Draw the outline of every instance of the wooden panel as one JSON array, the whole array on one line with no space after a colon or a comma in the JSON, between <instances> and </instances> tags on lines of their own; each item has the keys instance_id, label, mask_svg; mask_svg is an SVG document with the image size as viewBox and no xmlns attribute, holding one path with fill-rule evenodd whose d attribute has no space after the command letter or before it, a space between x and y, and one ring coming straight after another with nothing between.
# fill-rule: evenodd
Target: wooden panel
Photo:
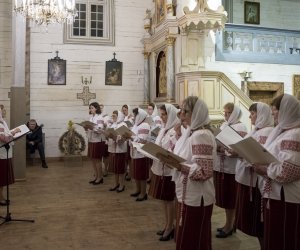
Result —
<instances>
[{"instance_id":1,"label":"wooden panel","mask_svg":"<svg viewBox=\"0 0 300 250\"><path fill-rule=\"evenodd\" d=\"M189 81L188 82L188 90L187 95L189 96L191 95L198 96L200 95L199 86L199 81L195 80L191 80Z\"/></svg>"},{"instance_id":2,"label":"wooden panel","mask_svg":"<svg viewBox=\"0 0 300 250\"><path fill-rule=\"evenodd\" d=\"M235 102L235 98L234 94L229 91L225 86L222 86L221 89L221 110L223 106L223 105L229 102L233 102L233 103Z\"/></svg>"},{"instance_id":3,"label":"wooden panel","mask_svg":"<svg viewBox=\"0 0 300 250\"><path fill-rule=\"evenodd\" d=\"M206 103L209 109L215 109L215 103L216 95L217 93L215 91L215 84L214 86L215 80L213 79L209 79L211 80L203 80L201 86L202 98Z\"/></svg>"},{"instance_id":4,"label":"wooden panel","mask_svg":"<svg viewBox=\"0 0 300 250\"><path fill-rule=\"evenodd\" d=\"M188 64L191 65L195 65L197 64L198 52L198 39L189 39L188 42L188 47L187 45L188 51Z\"/></svg>"}]
</instances>

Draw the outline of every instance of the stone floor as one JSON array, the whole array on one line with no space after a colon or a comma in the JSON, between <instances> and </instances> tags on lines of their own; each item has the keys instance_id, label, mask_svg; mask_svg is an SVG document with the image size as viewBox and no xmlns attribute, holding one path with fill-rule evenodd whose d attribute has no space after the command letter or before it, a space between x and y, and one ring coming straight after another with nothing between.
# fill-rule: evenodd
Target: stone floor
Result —
<instances>
[{"instance_id":1,"label":"stone floor","mask_svg":"<svg viewBox=\"0 0 300 250\"><path fill-rule=\"evenodd\" d=\"M144 202L137 202L128 195L134 191L134 182L127 182L125 192L121 193L109 192L108 190L113 184L113 175L106 177L103 185L94 186L87 183L91 176L91 168L90 163L86 161L75 166L58 161L49 163L49 169L44 169L37 165L27 167L27 180L23 182L18 182L10 187L10 197L11 203L10 210L12 219L34 219L35 223L21 222L10 222L0 226L0 250L20 250L27 249L38 250L42 249L57 250L79 249L122 250L175 250L175 241L160 242L155 232L163 227L163 219L159 202L150 198ZM244 234L239 231L231 237L224 239L218 239L214 237L215 229L224 223L224 211L215 207L212 219L213 241L213 250L258 250L259 248L257 240ZM0 207L0 215L6 215L6 207Z\"/></svg>"}]
</instances>

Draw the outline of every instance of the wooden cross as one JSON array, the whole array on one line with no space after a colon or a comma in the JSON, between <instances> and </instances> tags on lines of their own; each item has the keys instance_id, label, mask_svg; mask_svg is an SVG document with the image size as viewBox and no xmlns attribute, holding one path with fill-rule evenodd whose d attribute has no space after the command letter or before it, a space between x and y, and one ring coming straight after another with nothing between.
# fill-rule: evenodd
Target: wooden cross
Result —
<instances>
[{"instance_id":1,"label":"wooden cross","mask_svg":"<svg viewBox=\"0 0 300 250\"><path fill-rule=\"evenodd\" d=\"M89 101L92 99L96 99L96 93L93 93L89 92L89 88L88 86L84 86L83 89L82 93L77 93L77 99L81 99L83 100L83 104L84 106L88 106L89 105Z\"/></svg>"}]
</instances>

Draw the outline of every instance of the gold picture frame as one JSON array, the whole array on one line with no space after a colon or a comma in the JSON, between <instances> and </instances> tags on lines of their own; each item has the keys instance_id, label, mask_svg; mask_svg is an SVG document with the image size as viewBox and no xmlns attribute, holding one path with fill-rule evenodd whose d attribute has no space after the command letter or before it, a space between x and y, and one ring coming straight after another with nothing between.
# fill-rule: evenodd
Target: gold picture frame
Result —
<instances>
[{"instance_id":1,"label":"gold picture frame","mask_svg":"<svg viewBox=\"0 0 300 250\"><path fill-rule=\"evenodd\" d=\"M166 5L165 1L167 0L155 0L155 13L156 23L157 27L165 18L166 14Z\"/></svg>"},{"instance_id":2,"label":"gold picture frame","mask_svg":"<svg viewBox=\"0 0 300 250\"><path fill-rule=\"evenodd\" d=\"M259 2L255 2L245 1L244 4L244 22L247 24L254 24L259 25L260 23L260 4Z\"/></svg>"},{"instance_id":3,"label":"gold picture frame","mask_svg":"<svg viewBox=\"0 0 300 250\"><path fill-rule=\"evenodd\" d=\"M300 98L300 75L294 75L293 78L293 95L297 97L298 98Z\"/></svg>"}]
</instances>

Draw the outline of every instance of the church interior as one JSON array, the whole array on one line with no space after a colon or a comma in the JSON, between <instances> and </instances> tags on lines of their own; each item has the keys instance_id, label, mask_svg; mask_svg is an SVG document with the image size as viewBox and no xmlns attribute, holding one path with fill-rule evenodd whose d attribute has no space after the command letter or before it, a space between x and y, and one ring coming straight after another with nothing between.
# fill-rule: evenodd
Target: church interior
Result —
<instances>
[{"instance_id":1,"label":"church interior","mask_svg":"<svg viewBox=\"0 0 300 250\"><path fill-rule=\"evenodd\" d=\"M66 155L59 144L71 126L87 143L84 128L75 124L89 119L89 103L96 102L103 104L105 113L111 115L114 110L120 110L125 103L132 108L145 108L151 101L157 105L168 103L180 105L187 96L198 96L207 104L212 124L219 125L223 120L223 105L231 101L242 109L242 122L251 130L248 107L256 100L270 104L273 98L285 93L293 95L300 99L300 0L207 0L75 0L76 11L69 20L48 19L44 17L28 17L21 11L22 1L0 0L0 104L4 104L7 114L6 120L10 129L34 119L43 126L45 153L49 168L42 170L37 153L33 162L28 163L24 138L16 142L13 148L13 164L16 183L10 187L12 217L34 219L35 223L13 222L0 226L0 244L2 250L25 249L175 249L174 241L159 242L155 234L160 225L161 215L157 210L160 204L152 199L137 205L128 195L134 189L132 181L127 183L125 192L112 195L108 190L113 177L109 175L99 189L86 183L91 174L86 148L78 155ZM259 246L257 239L238 231L227 239L216 239L213 233L213 249L243 250L257 250ZM224 212L214 207L212 222L213 230L224 222ZM0 215L5 213L5 208L0 206Z\"/></svg>"}]
</instances>

